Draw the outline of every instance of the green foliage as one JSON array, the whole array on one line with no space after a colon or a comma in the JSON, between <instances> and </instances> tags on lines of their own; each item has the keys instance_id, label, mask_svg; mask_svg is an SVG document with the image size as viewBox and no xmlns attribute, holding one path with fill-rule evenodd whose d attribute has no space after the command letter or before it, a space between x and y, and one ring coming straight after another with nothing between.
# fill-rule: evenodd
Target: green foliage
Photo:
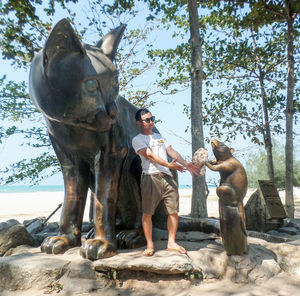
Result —
<instances>
[{"instance_id":1,"label":"green foliage","mask_svg":"<svg viewBox=\"0 0 300 296\"><path fill-rule=\"evenodd\" d=\"M247 173L248 181L248 186L252 188L257 187L257 180L268 180L267 165L267 159L265 149L259 148L255 153L251 153L247 155L247 159L245 167ZM273 155L274 163L275 179L275 183L278 188L285 188L285 148L283 144L277 140L273 140ZM294 156L294 177L293 182L294 186L300 186L300 160L298 156L300 151L299 144L296 148Z\"/></svg>"},{"instance_id":2,"label":"green foliage","mask_svg":"<svg viewBox=\"0 0 300 296\"><path fill-rule=\"evenodd\" d=\"M285 52L286 41L284 31L279 31L272 27L255 31L250 28L246 30L242 25L238 27L219 27L220 33L210 45L206 43L205 50L206 54L205 65L206 74L210 79L206 81L207 100L204 107L205 111L205 124L209 126L212 133L219 137L226 136L226 141L240 134L245 138L249 138L253 143L262 144L262 138L267 129L266 124L269 123L272 135L284 133L280 123L284 118L283 110L285 106L285 99L284 94L286 74L285 67L286 63ZM269 122L264 116L264 103L269 115ZM234 19L236 24L241 24L240 15Z\"/></svg>"},{"instance_id":3,"label":"green foliage","mask_svg":"<svg viewBox=\"0 0 300 296\"><path fill-rule=\"evenodd\" d=\"M172 48L165 49L157 48L147 48L147 58L151 60L151 65L156 64L158 80L154 83L162 94L172 94L185 89L190 85L190 47L189 43L183 42ZM156 30L160 30L161 26L168 31L171 27L171 21L175 25L173 34L169 37L175 38L177 37L182 40L186 39L186 35L189 29L189 25L187 11L187 2L183 0L176 0L161 1L155 0L151 1L141 0L132 1L120 0L116 0L111 4L107 4L106 7L109 12L115 11L124 13L128 11L133 11L137 12L137 9L143 9L148 8L148 12L147 21L156 21ZM141 6L143 2L145 5Z\"/></svg>"},{"instance_id":4,"label":"green foliage","mask_svg":"<svg viewBox=\"0 0 300 296\"><path fill-rule=\"evenodd\" d=\"M245 17L244 22L245 25L254 24L256 28L263 25L283 22L286 22L287 17L291 16L296 17L300 12L300 6L299 1L295 0L280 1L268 0L269 1L263 0L258 0L254 1L250 1L251 12ZM243 0L239 2L247 3L248 1Z\"/></svg>"},{"instance_id":5,"label":"green foliage","mask_svg":"<svg viewBox=\"0 0 300 296\"><path fill-rule=\"evenodd\" d=\"M26 64L31 61L35 53L41 48L40 43L47 35L47 33L51 27L51 22L42 22L38 15L38 10L42 10L48 16L54 15L55 9L55 1L65 9L65 2L71 1L76 3L79 0L74 0L62 1L64 0L49 1L47 6L40 0L35 0L31 1L27 0L7 0L0 4L0 47L3 59L11 59L14 65L26 67Z\"/></svg>"},{"instance_id":6,"label":"green foliage","mask_svg":"<svg viewBox=\"0 0 300 296\"><path fill-rule=\"evenodd\" d=\"M139 28L125 31L123 42L124 46L119 48L116 61L119 71L119 84L120 94L135 105L142 107L150 107L154 105L154 101L150 98L157 91L153 89L137 89L135 86L136 80L143 76L147 71L151 71L154 64L154 62L148 59L144 53L151 49L152 45L151 43L147 44L148 35L152 32L154 28L153 24L149 24L143 29Z\"/></svg>"},{"instance_id":7,"label":"green foliage","mask_svg":"<svg viewBox=\"0 0 300 296\"><path fill-rule=\"evenodd\" d=\"M0 172L1 174L0 183L4 185L4 184L8 184L13 183L20 182L30 179L32 184L38 184L40 181L49 177L60 171L60 167L57 159L55 155L48 150L40 155L34 158L28 159L23 159L13 164L8 168Z\"/></svg>"},{"instance_id":8,"label":"green foliage","mask_svg":"<svg viewBox=\"0 0 300 296\"><path fill-rule=\"evenodd\" d=\"M190 47L188 43L183 43L178 45L174 49L170 48L165 50L161 49L150 50L148 53L149 58L159 64L158 72L157 74L159 78L158 83L163 89L168 89L172 86L174 90L178 85L184 88L188 87L190 84L190 75L189 75L191 67L190 54Z\"/></svg>"},{"instance_id":9,"label":"green foliage","mask_svg":"<svg viewBox=\"0 0 300 296\"><path fill-rule=\"evenodd\" d=\"M54 281L52 282L47 286L47 290L43 293L47 294L60 293L63 289L63 285L58 281Z\"/></svg>"},{"instance_id":10,"label":"green foliage","mask_svg":"<svg viewBox=\"0 0 300 296\"><path fill-rule=\"evenodd\" d=\"M17 82L11 80L7 80L6 76L3 76L0 80L0 109L1 111L0 116L1 120L14 121L12 122L22 121L22 119L32 119L38 112L31 102L27 91L28 85L24 82L17 83Z\"/></svg>"}]
</instances>

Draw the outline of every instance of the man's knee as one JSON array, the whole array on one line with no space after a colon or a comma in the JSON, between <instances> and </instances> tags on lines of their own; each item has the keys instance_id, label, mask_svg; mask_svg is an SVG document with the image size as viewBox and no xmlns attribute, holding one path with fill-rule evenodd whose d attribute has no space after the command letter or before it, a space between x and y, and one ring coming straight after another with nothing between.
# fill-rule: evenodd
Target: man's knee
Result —
<instances>
[{"instance_id":1,"label":"man's knee","mask_svg":"<svg viewBox=\"0 0 300 296\"><path fill-rule=\"evenodd\" d=\"M152 214L147 214L143 213L142 218L144 221L148 221L152 219Z\"/></svg>"},{"instance_id":2,"label":"man's knee","mask_svg":"<svg viewBox=\"0 0 300 296\"><path fill-rule=\"evenodd\" d=\"M167 215L172 219L173 218L177 219L178 217L178 213L174 213Z\"/></svg>"}]
</instances>

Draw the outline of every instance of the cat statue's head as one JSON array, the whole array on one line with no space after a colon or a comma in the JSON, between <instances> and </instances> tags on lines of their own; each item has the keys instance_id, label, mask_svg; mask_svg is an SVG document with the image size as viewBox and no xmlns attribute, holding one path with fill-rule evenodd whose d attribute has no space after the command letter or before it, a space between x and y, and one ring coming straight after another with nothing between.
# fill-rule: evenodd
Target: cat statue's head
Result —
<instances>
[{"instance_id":1,"label":"cat statue's head","mask_svg":"<svg viewBox=\"0 0 300 296\"><path fill-rule=\"evenodd\" d=\"M62 19L55 26L50 33L42 50L33 59L30 71L29 87L30 91L30 97L39 110L44 114L47 119L71 125L76 125L83 128L100 132L104 132L110 129L111 125L115 122L118 111L115 101L118 97L119 88L118 81L118 72L116 67L113 62L115 58L117 49L125 29L125 25L121 25L107 34L95 46L82 43L70 24L66 19Z\"/></svg>"}]
</instances>

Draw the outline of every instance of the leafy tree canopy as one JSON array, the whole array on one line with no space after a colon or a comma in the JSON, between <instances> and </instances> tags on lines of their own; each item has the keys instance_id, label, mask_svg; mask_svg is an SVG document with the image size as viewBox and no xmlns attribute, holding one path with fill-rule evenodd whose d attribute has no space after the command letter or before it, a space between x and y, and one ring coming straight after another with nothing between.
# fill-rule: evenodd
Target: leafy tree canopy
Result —
<instances>
[{"instance_id":1,"label":"leafy tree canopy","mask_svg":"<svg viewBox=\"0 0 300 296\"><path fill-rule=\"evenodd\" d=\"M249 187L253 188L257 187L257 180L268 180L267 167L267 160L265 152L261 147L255 153L251 153L247 154L247 160L245 166L246 171L248 179ZM273 140L273 152L275 172L275 183L278 188L285 188L285 149L284 144L277 140ZM300 159L296 156L299 155L299 146L297 144L294 159L294 177L293 182L294 186L300 186Z\"/></svg>"},{"instance_id":2,"label":"leafy tree canopy","mask_svg":"<svg viewBox=\"0 0 300 296\"><path fill-rule=\"evenodd\" d=\"M38 15L37 10L41 9L48 16L55 14L55 3L60 4L62 8L66 9L65 2L73 2L75 3L79 0L68 0L64 1L58 0L54 0L48 1L47 6L45 6L45 2L38 0L29 1L29 0L9 0L5 1L1 1L0 6L0 32L1 30L0 47L3 59L10 59L14 64L26 66L26 63L30 62L37 51L41 48L40 43L47 35L48 30L52 27L50 22L43 22Z\"/></svg>"}]
</instances>

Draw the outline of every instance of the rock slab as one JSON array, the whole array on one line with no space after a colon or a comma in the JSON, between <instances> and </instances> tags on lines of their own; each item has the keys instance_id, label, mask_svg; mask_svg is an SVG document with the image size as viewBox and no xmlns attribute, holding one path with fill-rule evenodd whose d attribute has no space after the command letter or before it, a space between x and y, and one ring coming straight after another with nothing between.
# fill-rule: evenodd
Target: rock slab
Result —
<instances>
[{"instance_id":1,"label":"rock slab","mask_svg":"<svg viewBox=\"0 0 300 296\"><path fill-rule=\"evenodd\" d=\"M30 234L27 231L24 225L20 224L16 224L16 225L11 226L0 231L0 256L4 256L7 251L18 246L23 244L27 245L34 246L34 240Z\"/></svg>"}]
</instances>

